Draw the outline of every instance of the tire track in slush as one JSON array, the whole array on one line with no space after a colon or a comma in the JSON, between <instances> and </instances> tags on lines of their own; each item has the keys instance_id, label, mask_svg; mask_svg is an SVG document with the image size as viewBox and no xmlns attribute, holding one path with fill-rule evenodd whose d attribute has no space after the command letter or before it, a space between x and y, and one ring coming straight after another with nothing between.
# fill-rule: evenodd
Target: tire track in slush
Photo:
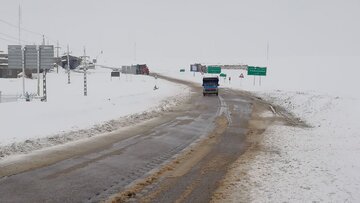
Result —
<instances>
[{"instance_id":1,"label":"tire track in slush","mask_svg":"<svg viewBox=\"0 0 360 203\"><path fill-rule=\"evenodd\" d=\"M188 144L181 144L171 149L167 152L160 155L154 158L150 161L136 167L133 171L128 173L122 177L119 181L115 181L113 184L106 188L105 188L101 191L97 192L94 196L90 197L89 197L87 202L98 202L102 200L107 199L110 195L115 194L121 189L139 179L143 178L147 175L154 169L158 168L159 166L160 165L168 161L171 157L175 155L188 146Z\"/></svg>"}]
</instances>

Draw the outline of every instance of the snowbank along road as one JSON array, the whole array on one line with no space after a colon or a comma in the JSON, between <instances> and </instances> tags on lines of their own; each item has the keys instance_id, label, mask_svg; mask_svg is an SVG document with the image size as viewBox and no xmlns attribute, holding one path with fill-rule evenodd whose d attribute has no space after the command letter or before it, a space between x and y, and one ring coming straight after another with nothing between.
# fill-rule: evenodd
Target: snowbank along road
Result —
<instances>
[{"instance_id":1,"label":"snowbank along road","mask_svg":"<svg viewBox=\"0 0 360 203\"><path fill-rule=\"evenodd\" d=\"M297 125L301 124L289 114L282 110L246 93L227 89L221 89L220 96L211 96L203 97L199 86L174 79L163 77L164 79L189 85L193 88L192 96L187 102L162 116L109 134L95 137L44 153L28 155L28 161L21 161L0 165L1 176L0 183L0 202L97 202L101 201L116 202L132 201L147 202L208 202L212 200L212 195L225 175L229 166L250 146L256 145L265 129L274 122L289 125Z\"/></svg>"}]
</instances>

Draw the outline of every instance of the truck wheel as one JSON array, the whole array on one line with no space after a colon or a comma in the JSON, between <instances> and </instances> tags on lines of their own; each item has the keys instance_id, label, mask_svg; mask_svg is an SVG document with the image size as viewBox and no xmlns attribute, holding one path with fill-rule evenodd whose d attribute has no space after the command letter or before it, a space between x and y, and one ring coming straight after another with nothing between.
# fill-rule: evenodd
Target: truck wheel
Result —
<instances>
[{"instance_id":1,"label":"truck wheel","mask_svg":"<svg viewBox=\"0 0 360 203\"><path fill-rule=\"evenodd\" d=\"M216 93L216 96L218 96L218 93Z\"/></svg>"},{"instance_id":2,"label":"truck wheel","mask_svg":"<svg viewBox=\"0 0 360 203\"><path fill-rule=\"evenodd\" d=\"M204 94L203 92L203 96L206 96L205 92Z\"/></svg>"}]
</instances>

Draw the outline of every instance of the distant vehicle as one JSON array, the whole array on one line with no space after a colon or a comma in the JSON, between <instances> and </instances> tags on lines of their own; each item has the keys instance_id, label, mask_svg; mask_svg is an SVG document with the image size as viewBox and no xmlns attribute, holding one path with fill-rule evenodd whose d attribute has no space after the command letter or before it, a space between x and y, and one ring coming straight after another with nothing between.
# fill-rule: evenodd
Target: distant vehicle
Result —
<instances>
[{"instance_id":1,"label":"distant vehicle","mask_svg":"<svg viewBox=\"0 0 360 203\"><path fill-rule=\"evenodd\" d=\"M121 68L121 72L127 74L133 74L140 75L138 74L145 75L149 75L149 69L147 65L145 64L139 64L135 65L127 66L122 66Z\"/></svg>"},{"instance_id":2,"label":"distant vehicle","mask_svg":"<svg viewBox=\"0 0 360 203\"><path fill-rule=\"evenodd\" d=\"M149 75L149 69L147 65L145 64L140 64L139 63L138 68L137 74L148 75Z\"/></svg>"},{"instance_id":3,"label":"distant vehicle","mask_svg":"<svg viewBox=\"0 0 360 203\"><path fill-rule=\"evenodd\" d=\"M219 78L217 77L204 77L203 80L203 85L202 83L203 89L203 94L204 96L208 94L214 94L218 95Z\"/></svg>"}]
</instances>

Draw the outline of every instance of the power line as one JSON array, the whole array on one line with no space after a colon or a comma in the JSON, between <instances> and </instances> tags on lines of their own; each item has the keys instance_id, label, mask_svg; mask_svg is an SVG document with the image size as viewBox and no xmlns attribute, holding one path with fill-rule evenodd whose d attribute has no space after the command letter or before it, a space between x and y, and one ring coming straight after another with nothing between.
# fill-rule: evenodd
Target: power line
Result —
<instances>
[{"instance_id":1,"label":"power line","mask_svg":"<svg viewBox=\"0 0 360 203\"><path fill-rule=\"evenodd\" d=\"M36 35L41 36L41 37L44 36L48 39L55 43L57 43L57 40L55 40L52 38L51 38L47 35L42 34L38 32L33 31L22 27L20 27L20 29L26 32ZM19 29L19 26L2 19L0 19L0 23L1 22L8 25L9 26ZM76 48L71 48L76 51L81 52L81 50ZM65 47L65 45L61 44L59 45ZM8 41L10 41L3 38L1 39ZM23 40L22 40L20 41L27 42ZM13 41L12 39L11 41Z\"/></svg>"},{"instance_id":2,"label":"power line","mask_svg":"<svg viewBox=\"0 0 360 203\"><path fill-rule=\"evenodd\" d=\"M46 36L46 38L48 38L50 40L54 42L55 42L57 41L51 38L47 35L42 34L38 32L33 31L22 27L20 29L29 33L40 36ZM20 26L11 23L2 19L0 19L0 23L1 22L10 26L18 29L19 27Z\"/></svg>"},{"instance_id":3,"label":"power line","mask_svg":"<svg viewBox=\"0 0 360 203\"><path fill-rule=\"evenodd\" d=\"M0 34L9 38L11 38L11 40L15 39L13 40L19 40L17 38L7 34L3 33L0 32ZM30 44L31 42L30 41L22 40L20 41L28 43Z\"/></svg>"},{"instance_id":4,"label":"power line","mask_svg":"<svg viewBox=\"0 0 360 203\"><path fill-rule=\"evenodd\" d=\"M5 41L13 43L16 42L17 44L17 40L7 39L0 37L0 39Z\"/></svg>"},{"instance_id":5,"label":"power line","mask_svg":"<svg viewBox=\"0 0 360 203\"><path fill-rule=\"evenodd\" d=\"M42 36L43 34L33 31L30 30L22 27L21 30L31 33L35 35L39 35ZM17 25L15 25L11 23L4 20L0 19L0 22L2 22L10 26L15 28L19 28L19 26Z\"/></svg>"}]
</instances>

